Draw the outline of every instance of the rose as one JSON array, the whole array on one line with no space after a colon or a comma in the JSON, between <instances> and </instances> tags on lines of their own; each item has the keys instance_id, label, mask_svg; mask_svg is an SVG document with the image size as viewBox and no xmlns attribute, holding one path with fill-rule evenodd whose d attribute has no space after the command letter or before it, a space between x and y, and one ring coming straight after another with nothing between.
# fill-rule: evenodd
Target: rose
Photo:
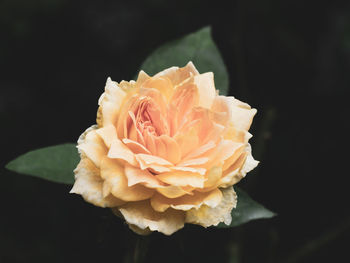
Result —
<instances>
[{"instance_id":1,"label":"rose","mask_svg":"<svg viewBox=\"0 0 350 263\"><path fill-rule=\"evenodd\" d=\"M231 211L236 205L237 198L232 186L256 166L258 162L253 159L248 141L252 137L248 130L256 111L247 104L232 97L220 96L215 89L213 73L200 74L190 61L184 68L171 67L151 77L141 70L136 81L115 83L108 78L104 92L100 98L96 125L86 130L79 138L78 147L81 159L75 171L75 184L70 192L82 195L85 200L97 206L110 207L118 215L122 216L134 231L142 235L156 230L169 235L182 228L186 222L208 227L223 222L227 224L231 223Z\"/></svg>"}]
</instances>

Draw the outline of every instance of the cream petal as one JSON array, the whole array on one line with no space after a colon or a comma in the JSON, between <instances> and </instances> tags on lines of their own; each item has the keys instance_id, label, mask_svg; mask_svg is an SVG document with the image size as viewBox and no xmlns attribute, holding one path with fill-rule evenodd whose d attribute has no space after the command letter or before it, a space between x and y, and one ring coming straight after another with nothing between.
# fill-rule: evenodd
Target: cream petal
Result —
<instances>
[{"instance_id":1,"label":"cream petal","mask_svg":"<svg viewBox=\"0 0 350 263\"><path fill-rule=\"evenodd\" d=\"M165 145L166 151L165 159L169 161L171 163L175 164L179 162L181 158L181 151L179 146L177 142L172 138L167 135L161 135L159 138L162 140L164 145Z\"/></svg>"},{"instance_id":2,"label":"cream petal","mask_svg":"<svg viewBox=\"0 0 350 263\"><path fill-rule=\"evenodd\" d=\"M192 209L199 209L203 205L210 207L216 207L220 203L222 198L222 194L220 190L216 188L212 191L203 193L199 192L196 192L192 195L185 195L178 198L167 198L160 194L155 194L151 199L151 204L153 208L157 211L162 212L166 211L169 208L186 211Z\"/></svg>"},{"instance_id":3,"label":"cream petal","mask_svg":"<svg viewBox=\"0 0 350 263\"><path fill-rule=\"evenodd\" d=\"M210 160L209 159L208 157L202 157L198 158L187 160L182 161L179 165L180 166L186 166L201 165L206 163Z\"/></svg>"},{"instance_id":4,"label":"cream petal","mask_svg":"<svg viewBox=\"0 0 350 263\"><path fill-rule=\"evenodd\" d=\"M81 194L84 200L97 206L104 207L115 207L120 205L124 203L122 200L118 199L111 195L103 196L103 181L99 174L99 169L87 158L83 158L80 162L77 167L74 171L75 175L75 182L72 189L71 189L70 193Z\"/></svg>"},{"instance_id":5,"label":"cream petal","mask_svg":"<svg viewBox=\"0 0 350 263\"><path fill-rule=\"evenodd\" d=\"M223 196L220 203L215 207L210 207L206 205L201 206L199 209L192 209L186 212L186 223L198 224L204 227L215 226L222 222L223 222L227 225L231 224L232 219L231 214L231 210L236 207L237 200L237 196L232 187L221 189Z\"/></svg>"},{"instance_id":6,"label":"cream petal","mask_svg":"<svg viewBox=\"0 0 350 263\"><path fill-rule=\"evenodd\" d=\"M166 186L160 187L156 189L159 193L168 198L175 198L180 197L184 195L188 194L188 191L184 189L184 187L169 185L170 186Z\"/></svg>"},{"instance_id":7,"label":"cream petal","mask_svg":"<svg viewBox=\"0 0 350 263\"><path fill-rule=\"evenodd\" d=\"M247 144L246 151L248 154L244 164L242 167L240 172L245 175L246 174L255 168L259 163L259 161L255 160L254 159L251 153L251 148L250 144Z\"/></svg>"},{"instance_id":8,"label":"cream petal","mask_svg":"<svg viewBox=\"0 0 350 263\"><path fill-rule=\"evenodd\" d=\"M214 141L209 141L209 142L201 146L190 153L191 154L186 155L185 159L191 159L199 156L205 153L209 150L213 149L216 145Z\"/></svg>"},{"instance_id":9,"label":"cream petal","mask_svg":"<svg viewBox=\"0 0 350 263\"><path fill-rule=\"evenodd\" d=\"M173 172L163 173L156 175L157 178L163 182L171 185L178 186L185 186L189 185L190 186L202 188L206 179L203 175L196 173L189 172L185 171L175 171Z\"/></svg>"},{"instance_id":10,"label":"cream petal","mask_svg":"<svg viewBox=\"0 0 350 263\"><path fill-rule=\"evenodd\" d=\"M214 76L212 72L206 72L208 73L201 74L194 77L194 83L196 84L199 91L199 106L205 108L210 109L216 96L216 93L214 81Z\"/></svg>"},{"instance_id":11,"label":"cream petal","mask_svg":"<svg viewBox=\"0 0 350 263\"><path fill-rule=\"evenodd\" d=\"M114 159L120 159L125 161L134 166L138 167L138 162L136 161L135 154L124 144L118 139L117 139L113 141L110 148L108 152L108 157Z\"/></svg>"},{"instance_id":12,"label":"cream petal","mask_svg":"<svg viewBox=\"0 0 350 263\"><path fill-rule=\"evenodd\" d=\"M188 78L193 75L197 75L199 74L197 70L191 61L183 68L173 67L169 68L162 71L153 76L156 77L167 76L172 82L174 86L175 86L179 84Z\"/></svg>"},{"instance_id":13,"label":"cream petal","mask_svg":"<svg viewBox=\"0 0 350 263\"><path fill-rule=\"evenodd\" d=\"M144 163L148 165L151 164L161 165L168 166L172 166L173 164L166 160L157 156L155 156L147 154L136 154L136 158L139 159L141 159Z\"/></svg>"},{"instance_id":14,"label":"cream petal","mask_svg":"<svg viewBox=\"0 0 350 263\"><path fill-rule=\"evenodd\" d=\"M154 194L154 190L147 188L144 186L139 184L128 187L128 181L125 175L123 166L116 160L105 157L102 161L101 164L101 176L105 181L105 183L110 187L110 191L113 195L118 198L125 201L135 201L144 200L150 198Z\"/></svg>"},{"instance_id":15,"label":"cream petal","mask_svg":"<svg viewBox=\"0 0 350 263\"><path fill-rule=\"evenodd\" d=\"M165 212L161 213L154 211L148 201L144 201L128 203L123 206L119 208L114 208L113 210L118 209L125 219L129 225L132 230L135 230L135 226L140 229L145 230L145 232L142 231L141 233L148 233L147 229L160 232L166 235L170 235L180 229L184 227L184 213L173 209L169 209Z\"/></svg>"},{"instance_id":16,"label":"cream petal","mask_svg":"<svg viewBox=\"0 0 350 263\"><path fill-rule=\"evenodd\" d=\"M218 184L220 188L221 187L228 187L233 185L239 182L245 175L245 174L240 173L241 168L246 160L247 154L246 152L243 152L239 157L234 163L234 164L229 167L223 174L223 175Z\"/></svg>"},{"instance_id":17,"label":"cream petal","mask_svg":"<svg viewBox=\"0 0 350 263\"><path fill-rule=\"evenodd\" d=\"M78 145L77 147L82 157L86 156L87 157L98 167L100 167L100 163L103 157L106 156L108 150L100 136L96 133L97 126L93 126L88 129L79 137L78 141Z\"/></svg>"},{"instance_id":18,"label":"cream petal","mask_svg":"<svg viewBox=\"0 0 350 263\"><path fill-rule=\"evenodd\" d=\"M124 89L120 88L116 82L113 82L109 77L106 82L105 91L101 96L99 100L99 105L101 109L101 122L102 126L107 126L105 125L111 124L113 125L117 123L119 111L120 111L123 101L126 95L126 93Z\"/></svg>"},{"instance_id":19,"label":"cream petal","mask_svg":"<svg viewBox=\"0 0 350 263\"><path fill-rule=\"evenodd\" d=\"M175 166L170 168L173 170L178 171L183 171L188 172L197 173L201 175L204 175L205 174L207 170L205 168L195 167L189 167L179 166Z\"/></svg>"},{"instance_id":20,"label":"cream petal","mask_svg":"<svg viewBox=\"0 0 350 263\"><path fill-rule=\"evenodd\" d=\"M151 154L151 152L141 144L135 141L125 138L122 141L133 153L138 154L138 153Z\"/></svg>"},{"instance_id":21,"label":"cream petal","mask_svg":"<svg viewBox=\"0 0 350 263\"><path fill-rule=\"evenodd\" d=\"M129 165L125 165L125 175L127 178L129 187L137 184L141 183L151 188L161 187L162 183L153 175L147 170L142 170Z\"/></svg>"},{"instance_id":22,"label":"cream petal","mask_svg":"<svg viewBox=\"0 0 350 263\"><path fill-rule=\"evenodd\" d=\"M253 118L257 111L256 109L252 109L249 105L238 100L233 97L217 96L214 102L212 109L216 110L217 111L223 111L227 112L232 123L235 128L248 131L252 122Z\"/></svg>"},{"instance_id":23,"label":"cream petal","mask_svg":"<svg viewBox=\"0 0 350 263\"><path fill-rule=\"evenodd\" d=\"M113 141L118 139L117 136L116 129L114 125L110 124L106 126L98 129L97 128L96 132L103 140L105 144L108 148L110 148Z\"/></svg>"}]
</instances>

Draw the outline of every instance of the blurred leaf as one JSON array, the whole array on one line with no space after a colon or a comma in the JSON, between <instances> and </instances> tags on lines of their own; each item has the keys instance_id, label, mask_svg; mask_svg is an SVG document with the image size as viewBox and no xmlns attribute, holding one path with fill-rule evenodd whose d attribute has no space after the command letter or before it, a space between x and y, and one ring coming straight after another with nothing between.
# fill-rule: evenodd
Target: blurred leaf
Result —
<instances>
[{"instance_id":1,"label":"blurred leaf","mask_svg":"<svg viewBox=\"0 0 350 263\"><path fill-rule=\"evenodd\" d=\"M7 164L6 168L12 171L19 173L33 176L55 182L67 184L74 184L74 178L73 171L77 165L79 161L79 155L75 144L63 144L61 145L51 146L32 151L22 155Z\"/></svg>"},{"instance_id":2,"label":"blurred leaf","mask_svg":"<svg viewBox=\"0 0 350 263\"><path fill-rule=\"evenodd\" d=\"M192 61L200 73L213 72L214 74L216 89L220 90L220 94L227 95L229 87L228 82L228 74L222 58L211 36L211 31L210 27L205 27L205 28L174 41L169 42L158 48L145 60L141 67L146 73L153 75L163 70L173 66L177 66L181 67L186 65L190 61Z\"/></svg>"},{"instance_id":3,"label":"blurred leaf","mask_svg":"<svg viewBox=\"0 0 350 263\"><path fill-rule=\"evenodd\" d=\"M237 194L237 207L231 211L232 221L230 225L225 225L224 223L220 223L217 227L222 228L228 228L238 226L253 220L267 218L273 218L276 214L267 209L249 197L247 193L235 186L235 190Z\"/></svg>"}]
</instances>

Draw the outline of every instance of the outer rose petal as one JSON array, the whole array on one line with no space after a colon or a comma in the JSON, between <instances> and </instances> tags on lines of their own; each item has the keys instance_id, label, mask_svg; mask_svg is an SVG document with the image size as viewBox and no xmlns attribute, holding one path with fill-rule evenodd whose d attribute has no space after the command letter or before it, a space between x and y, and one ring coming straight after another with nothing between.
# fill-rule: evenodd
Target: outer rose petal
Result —
<instances>
[{"instance_id":1,"label":"outer rose petal","mask_svg":"<svg viewBox=\"0 0 350 263\"><path fill-rule=\"evenodd\" d=\"M145 231L138 231L142 234L147 234L147 229L154 231L158 231L166 235L170 235L180 229L184 227L184 222L185 216L183 211L178 211L173 209L169 209L162 213L157 212L152 209L148 200L143 201L127 203L119 208L115 208L112 210L119 210L129 225L131 229L135 230L135 227Z\"/></svg>"},{"instance_id":2,"label":"outer rose petal","mask_svg":"<svg viewBox=\"0 0 350 263\"><path fill-rule=\"evenodd\" d=\"M227 112L230 120L233 126L238 129L244 130L248 131L252 122L253 118L257 111L256 109L252 109L249 105L238 100L233 97L217 96L213 103L212 110L220 112Z\"/></svg>"},{"instance_id":3,"label":"outer rose petal","mask_svg":"<svg viewBox=\"0 0 350 263\"><path fill-rule=\"evenodd\" d=\"M87 158L83 158L80 162L77 167L74 171L75 175L75 182L73 187L70 192L71 193L80 194L86 201L91 203L97 206L104 207L113 207L118 206L124 203L122 200L118 199L111 195L104 197L102 193L103 181L100 176L98 168Z\"/></svg>"},{"instance_id":4,"label":"outer rose petal","mask_svg":"<svg viewBox=\"0 0 350 263\"><path fill-rule=\"evenodd\" d=\"M78 145L77 147L82 157L86 156L98 167L100 167L100 162L103 157L107 154L107 148L104 143L102 139L100 137L96 132L97 126L94 125L86 130L79 138L78 141Z\"/></svg>"},{"instance_id":5,"label":"outer rose petal","mask_svg":"<svg viewBox=\"0 0 350 263\"><path fill-rule=\"evenodd\" d=\"M179 84L188 78L193 75L197 75L199 74L197 70L191 61L183 68L173 67L169 68L154 75L154 77L159 77L163 76L167 77L171 80L173 85L175 86Z\"/></svg>"},{"instance_id":6,"label":"outer rose petal","mask_svg":"<svg viewBox=\"0 0 350 263\"><path fill-rule=\"evenodd\" d=\"M234 191L232 186L224 189L221 189L223 196L222 200L218 206L214 207L210 207L205 205L201 206L198 210L192 209L186 212L186 223L198 224L204 227L215 226L222 222L223 222L227 225L231 224L232 219L231 214L231 210L236 207L237 199L236 193Z\"/></svg>"},{"instance_id":7,"label":"outer rose petal","mask_svg":"<svg viewBox=\"0 0 350 263\"><path fill-rule=\"evenodd\" d=\"M119 164L117 160L115 160L105 157L101 162L101 177L105 180L104 184L109 191L116 197L125 201L135 201L144 200L150 198L153 194L155 190L146 187L142 185L134 185L129 188L128 183L126 176L125 176L123 167Z\"/></svg>"},{"instance_id":8,"label":"outer rose petal","mask_svg":"<svg viewBox=\"0 0 350 263\"><path fill-rule=\"evenodd\" d=\"M210 192L201 193L197 192L192 195L185 195L181 197L177 198L167 198L159 194L155 194L151 199L151 204L153 208L157 211L162 212L166 211L170 207L178 210L182 210L186 211L193 208L197 209L204 205L211 207L216 207L220 203L222 198L222 194L220 190L216 188Z\"/></svg>"},{"instance_id":9,"label":"outer rose petal","mask_svg":"<svg viewBox=\"0 0 350 263\"><path fill-rule=\"evenodd\" d=\"M244 154L243 152L240 157L232 164L230 168L225 171L224 174L219 183L219 187L227 187L231 185L233 185L239 182L248 172L252 170L257 166L259 162L255 160L254 159L251 153L251 149L250 144L247 144Z\"/></svg>"},{"instance_id":10,"label":"outer rose petal","mask_svg":"<svg viewBox=\"0 0 350 263\"><path fill-rule=\"evenodd\" d=\"M100 114L98 115L97 122L99 126L105 126L109 124L115 124L118 118L118 116L121 106L126 95L126 91L119 87L117 83L108 78L105 87L105 92L101 96L99 100L99 107L100 105L99 112ZM129 84L131 88L133 84ZM128 82L123 82L126 83Z\"/></svg>"},{"instance_id":11,"label":"outer rose petal","mask_svg":"<svg viewBox=\"0 0 350 263\"><path fill-rule=\"evenodd\" d=\"M201 74L194 77L194 82L197 86L199 93L199 104L198 106L205 108L210 109L216 96L216 93L214 81L214 76L212 72L206 72L208 73Z\"/></svg>"}]
</instances>

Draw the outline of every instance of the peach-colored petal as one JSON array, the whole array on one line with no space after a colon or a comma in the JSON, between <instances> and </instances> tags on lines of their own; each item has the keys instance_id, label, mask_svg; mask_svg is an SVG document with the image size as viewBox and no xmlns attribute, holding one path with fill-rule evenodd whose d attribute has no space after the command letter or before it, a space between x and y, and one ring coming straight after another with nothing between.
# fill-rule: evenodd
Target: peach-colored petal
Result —
<instances>
[{"instance_id":1,"label":"peach-colored petal","mask_svg":"<svg viewBox=\"0 0 350 263\"><path fill-rule=\"evenodd\" d=\"M132 152L136 154L140 153L147 154L151 154L151 152L141 144L135 141L125 138L122 141Z\"/></svg>"},{"instance_id":2,"label":"peach-colored petal","mask_svg":"<svg viewBox=\"0 0 350 263\"><path fill-rule=\"evenodd\" d=\"M227 187L229 188L221 189L223 196L220 203L216 207L212 207L205 205L202 206L198 209L192 209L186 212L186 222L189 223L196 224L200 225L204 227L215 226L221 222L225 222L224 223L229 226L232 220L231 213L232 209L236 207L237 200L237 196L232 187Z\"/></svg>"},{"instance_id":3,"label":"peach-colored petal","mask_svg":"<svg viewBox=\"0 0 350 263\"><path fill-rule=\"evenodd\" d=\"M121 141L117 139L113 141L110 148L108 152L108 157L114 159L120 159L125 161L134 166L138 166L138 162L136 160L134 153Z\"/></svg>"},{"instance_id":4,"label":"peach-colored petal","mask_svg":"<svg viewBox=\"0 0 350 263\"><path fill-rule=\"evenodd\" d=\"M193 151L184 158L189 159L191 159L199 156L205 153L209 150L213 149L216 145L214 141L209 141L209 142L201 146Z\"/></svg>"},{"instance_id":5,"label":"peach-colored petal","mask_svg":"<svg viewBox=\"0 0 350 263\"><path fill-rule=\"evenodd\" d=\"M172 166L173 164L166 160L162 158L155 156L147 154L136 154L136 156L137 160L141 160L147 165L152 164L168 166Z\"/></svg>"},{"instance_id":6,"label":"peach-colored petal","mask_svg":"<svg viewBox=\"0 0 350 263\"><path fill-rule=\"evenodd\" d=\"M209 192L203 193L197 192L192 195L185 195L178 198L167 198L160 194L155 194L151 199L151 205L156 211L163 212L169 208L174 208L174 209L187 211L193 208L197 209L204 205L211 207L216 207L220 203L222 198L222 192L217 188Z\"/></svg>"},{"instance_id":7,"label":"peach-colored petal","mask_svg":"<svg viewBox=\"0 0 350 263\"><path fill-rule=\"evenodd\" d=\"M122 200L127 201L135 201L144 200L150 198L154 194L154 190L139 184L128 187L128 181L124 173L124 169L122 165L116 160L105 157L101 163L101 177L105 180L105 184L110 187L110 192L116 197Z\"/></svg>"},{"instance_id":8,"label":"peach-colored petal","mask_svg":"<svg viewBox=\"0 0 350 263\"><path fill-rule=\"evenodd\" d=\"M188 194L188 190L187 192L183 187L170 185L168 186L166 186L160 187L156 189L159 193L168 198L175 198L180 197L184 195Z\"/></svg>"},{"instance_id":9,"label":"peach-colored petal","mask_svg":"<svg viewBox=\"0 0 350 263\"><path fill-rule=\"evenodd\" d=\"M158 90L160 95L164 96L166 102L169 102L174 90L173 87L171 80L167 77L166 76L160 77L162 76L158 77L150 78L149 79L144 82L143 81L142 87L145 88L149 88Z\"/></svg>"},{"instance_id":10,"label":"peach-colored petal","mask_svg":"<svg viewBox=\"0 0 350 263\"><path fill-rule=\"evenodd\" d=\"M192 166L201 165L206 163L210 160L209 159L208 157L199 157L201 158L197 158L183 161L178 165L181 166Z\"/></svg>"},{"instance_id":11,"label":"peach-colored petal","mask_svg":"<svg viewBox=\"0 0 350 263\"><path fill-rule=\"evenodd\" d=\"M141 70L138 75L137 82L136 80L136 85L139 89L140 85L141 87L143 83L151 78L149 75L142 70Z\"/></svg>"},{"instance_id":12,"label":"peach-colored petal","mask_svg":"<svg viewBox=\"0 0 350 263\"><path fill-rule=\"evenodd\" d=\"M160 138L165 146L166 154L163 158L174 164L175 164L179 162L181 158L181 151L179 146L177 142L172 138L167 135L162 135L158 138Z\"/></svg>"},{"instance_id":13,"label":"peach-colored petal","mask_svg":"<svg viewBox=\"0 0 350 263\"><path fill-rule=\"evenodd\" d=\"M197 173L201 175L204 175L205 174L207 170L205 168L197 167L189 167L179 166L178 166L171 167L171 170L180 171L188 172Z\"/></svg>"},{"instance_id":14,"label":"peach-colored petal","mask_svg":"<svg viewBox=\"0 0 350 263\"><path fill-rule=\"evenodd\" d=\"M83 133L78 140L78 144L77 149L78 147L79 152L86 156L98 167L100 167L100 163L102 158L107 154L107 148L104 143L100 136L96 133L97 126L92 126Z\"/></svg>"},{"instance_id":15,"label":"peach-colored petal","mask_svg":"<svg viewBox=\"0 0 350 263\"><path fill-rule=\"evenodd\" d=\"M157 175L156 177L163 182L171 185L178 186L185 186L189 185L190 186L202 188L204 186L205 178L204 176L197 173L188 172L184 171L173 171L175 172L162 173Z\"/></svg>"},{"instance_id":16,"label":"peach-colored petal","mask_svg":"<svg viewBox=\"0 0 350 263\"><path fill-rule=\"evenodd\" d=\"M181 151L181 155L184 157L185 156L191 152L195 150L199 143L199 138L198 138L196 129L193 127L191 127L188 132L184 133L180 133L175 135L174 138L179 146Z\"/></svg>"},{"instance_id":17,"label":"peach-colored petal","mask_svg":"<svg viewBox=\"0 0 350 263\"><path fill-rule=\"evenodd\" d=\"M169 68L164 70L161 72L157 73L154 77L160 77L165 76L169 78L172 82L173 85L175 86L179 84L190 77L190 76L194 75L194 76L199 74L192 62L189 62L186 66L182 68L174 67Z\"/></svg>"},{"instance_id":18,"label":"peach-colored petal","mask_svg":"<svg viewBox=\"0 0 350 263\"><path fill-rule=\"evenodd\" d=\"M205 108L210 109L216 96L216 93L214 81L214 76L212 72L208 72L208 73L201 74L194 77L194 82L197 86L199 93L199 102L198 106Z\"/></svg>"},{"instance_id":19,"label":"peach-colored petal","mask_svg":"<svg viewBox=\"0 0 350 263\"><path fill-rule=\"evenodd\" d=\"M101 109L101 123L104 127L105 126L109 124L116 124L118 119L118 115L121 108L121 106L126 95L126 93L124 89L120 88L116 82L114 82L109 78L108 77L105 88L105 92L102 94L99 100L99 105Z\"/></svg>"},{"instance_id":20,"label":"peach-colored petal","mask_svg":"<svg viewBox=\"0 0 350 263\"><path fill-rule=\"evenodd\" d=\"M108 148L110 148L113 141L118 139L117 136L116 129L114 125L110 124L108 125L103 127L96 130L96 132L103 140L105 144Z\"/></svg>"},{"instance_id":21,"label":"peach-colored petal","mask_svg":"<svg viewBox=\"0 0 350 263\"><path fill-rule=\"evenodd\" d=\"M223 110L221 111L226 111L229 115L230 120L235 128L248 131L252 122L253 118L257 111L256 109L252 109L249 105L238 100L233 97L218 96L215 100L213 108L218 111Z\"/></svg>"},{"instance_id":22,"label":"peach-colored petal","mask_svg":"<svg viewBox=\"0 0 350 263\"><path fill-rule=\"evenodd\" d=\"M244 176L240 172L241 168L243 165L247 157L247 153L245 152L244 151L234 163L235 164L231 165L228 169L227 168L223 174L223 176L218 183L219 187L228 187L235 184L241 180Z\"/></svg>"},{"instance_id":23,"label":"peach-colored petal","mask_svg":"<svg viewBox=\"0 0 350 263\"><path fill-rule=\"evenodd\" d=\"M75 182L72 189L71 189L70 193L80 194L86 201L100 207L114 207L125 203L119 199L115 198L114 196L110 195L103 197L102 191L103 181L99 174L99 169L87 158L82 158L77 167L74 171L75 175Z\"/></svg>"},{"instance_id":24,"label":"peach-colored petal","mask_svg":"<svg viewBox=\"0 0 350 263\"><path fill-rule=\"evenodd\" d=\"M125 165L125 169L124 171L128 181L128 187L141 183L145 185L150 188L162 187L160 186L164 185L153 175L147 170L142 170L139 168L134 167L129 165Z\"/></svg>"},{"instance_id":25,"label":"peach-colored petal","mask_svg":"<svg viewBox=\"0 0 350 263\"><path fill-rule=\"evenodd\" d=\"M152 231L157 231L162 233L166 235L170 235L180 229L184 227L184 213L173 209L169 209L163 213L161 213L154 211L148 201L144 201L128 203L124 205L118 209L125 219L128 224L138 227L140 229L144 230L148 229ZM130 229L135 229L134 227Z\"/></svg>"}]
</instances>

